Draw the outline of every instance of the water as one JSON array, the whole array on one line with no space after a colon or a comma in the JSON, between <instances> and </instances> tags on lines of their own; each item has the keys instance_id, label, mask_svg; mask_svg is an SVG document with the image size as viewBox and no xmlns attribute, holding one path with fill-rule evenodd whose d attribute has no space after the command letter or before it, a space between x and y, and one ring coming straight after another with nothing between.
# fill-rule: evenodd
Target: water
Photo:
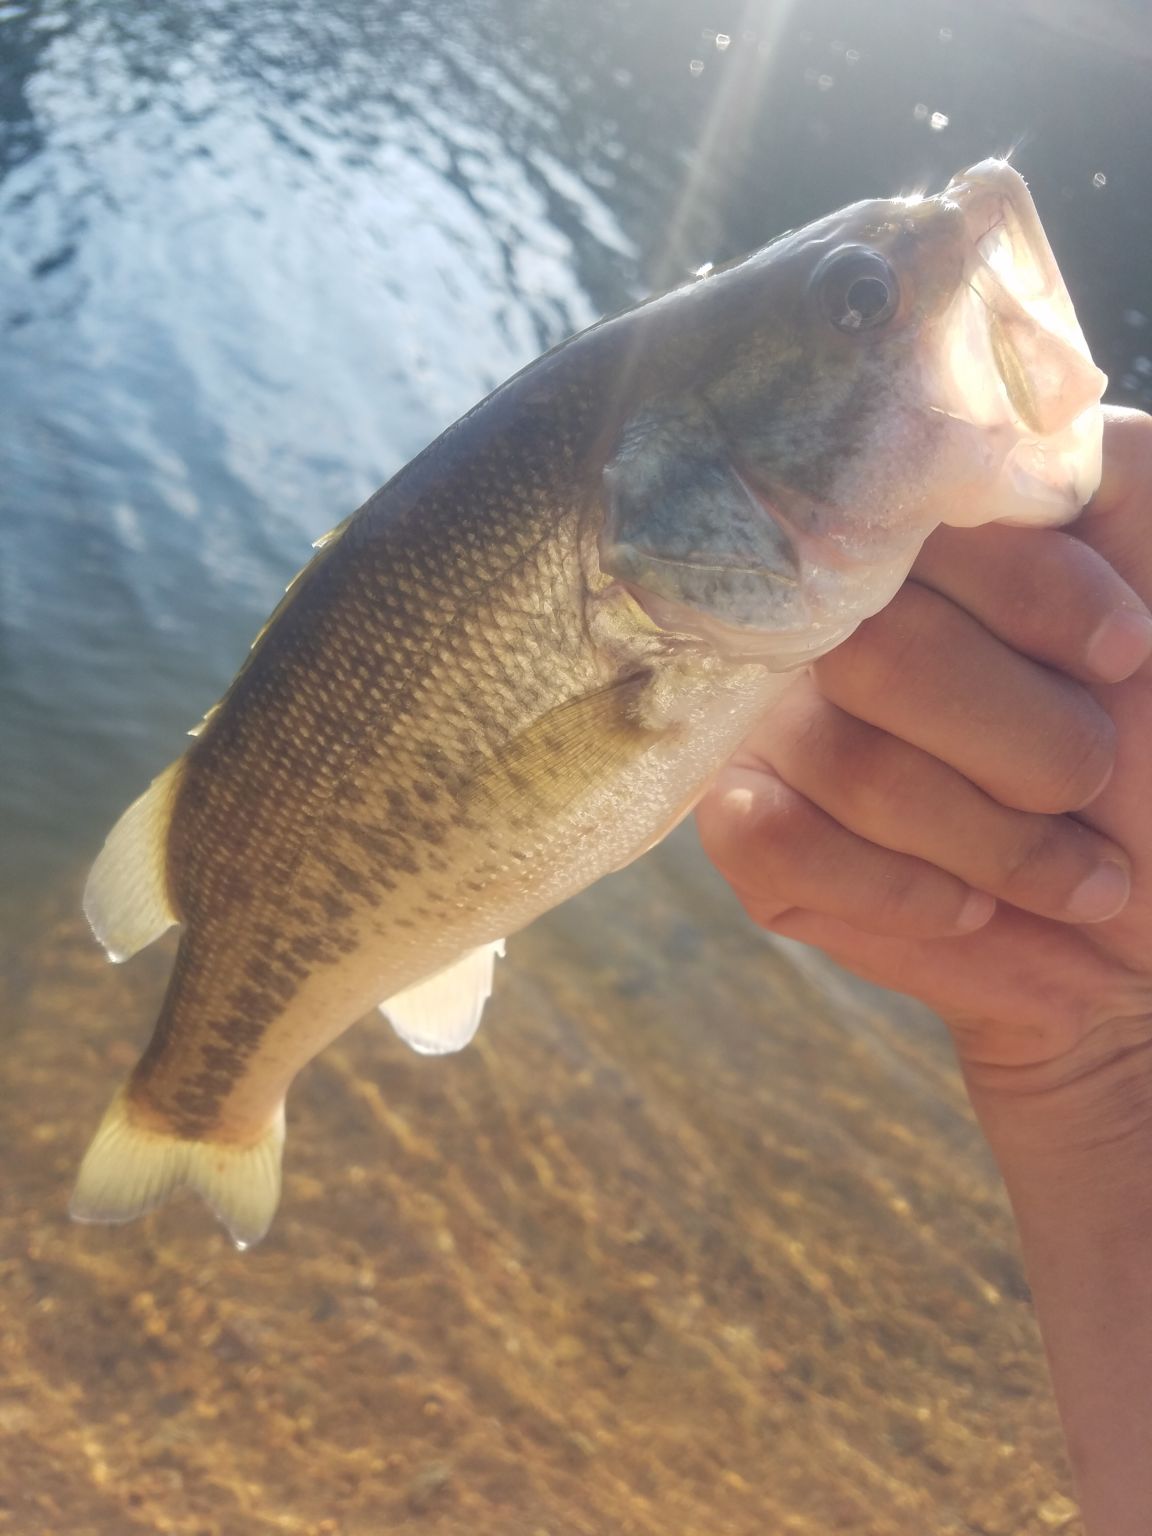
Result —
<instances>
[{"instance_id":1,"label":"water","mask_svg":"<svg viewBox=\"0 0 1152 1536\"><path fill-rule=\"evenodd\" d=\"M499 0L420 7L370 3L124 7L71 1L0 9L5 87L0 192L0 506L6 542L0 574L0 835L10 889L53 879L94 848L122 802L179 750L181 736L218 694L310 543L508 372L602 312L859 196L939 183L961 165L1016 143L1101 359L1128 398L1152 399L1148 377L1133 369L1148 344L1123 313L1152 314L1142 142L1145 104L1138 63L1104 25L1086 90L1083 44L1024 21L980 24L943 6L759 6Z\"/></svg>"},{"instance_id":2,"label":"water","mask_svg":"<svg viewBox=\"0 0 1152 1536\"><path fill-rule=\"evenodd\" d=\"M941 1043L915 1011L876 1001L751 938L684 844L521 939L499 1033L437 1078L366 1030L315 1068L295 1101L287 1205L268 1247L237 1261L194 1207L120 1234L77 1232L62 1220L63 1194L88 1128L153 1012L165 956L109 973L74 917L81 873L119 809L182 747L183 733L218 696L308 545L502 377L595 316L857 197L940 184L960 166L1015 144L1115 398L1152 404L1145 34L1139 4L1041 6L698 0L338 0L240 4L50 0L0 5L0 904L0 1012L8 1037L0 1264L13 1363L0 1414L21 1478L0 1473L0 1513L13 1531L245 1530L756 1531L1050 1530L1068 1528L1060 1452L1004 1211Z\"/></svg>"}]
</instances>

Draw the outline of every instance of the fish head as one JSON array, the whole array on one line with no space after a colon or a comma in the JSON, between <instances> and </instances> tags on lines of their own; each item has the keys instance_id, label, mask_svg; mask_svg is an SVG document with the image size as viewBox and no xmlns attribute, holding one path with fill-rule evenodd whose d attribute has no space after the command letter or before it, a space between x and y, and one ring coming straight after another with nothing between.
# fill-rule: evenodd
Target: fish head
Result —
<instances>
[{"instance_id":1,"label":"fish head","mask_svg":"<svg viewBox=\"0 0 1152 1536\"><path fill-rule=\"evenodd\" d=\"M906 576L925 537L938 525L972 526L994 520L1053 525L1073 517L1099 483L1104 376L1094 364L1024 180L1004 161L988 160L957 176L941 194L861 202L782 238L758 253L654 304L632 400L605 471L599 564L663 630L783 671L829 650L890 599Z\"/></svg>"}]
</instances>

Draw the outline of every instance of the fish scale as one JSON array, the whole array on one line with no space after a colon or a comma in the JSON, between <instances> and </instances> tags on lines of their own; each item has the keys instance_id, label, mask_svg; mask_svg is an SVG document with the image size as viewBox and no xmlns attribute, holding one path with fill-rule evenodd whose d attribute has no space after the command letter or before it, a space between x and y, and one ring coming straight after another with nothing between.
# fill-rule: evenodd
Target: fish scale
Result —
<instances>
[{"instance_id":1,"label":"fish scale","mask_svg":"<svg viewBox=\"0 0 1152 1536\"><path fill-rule=\"evenodd\" d=\"M294 1076L333 1038L378 1005L414 1049L440 1053L464 1046L478 1027L505 935L650 847L681 818L793 672L836 644L894 593L932 526L1000 517L1052 523L1075 513L1098 470L1101 387L1023 182L1005 165L987 162L935 197L854 204L736 264L594 327L532 365L469 413L319 544L190 747L114 827L89 879L85 910L113 958L125 959L175 921L183 925L176 961L151 1044L103 1120L82 1167L71 1209L82 1220L126 1221L186 1184L203 1194L241 1245L263 1236L279 1199L285 1099Z\"/></svg>"}]
</instances>

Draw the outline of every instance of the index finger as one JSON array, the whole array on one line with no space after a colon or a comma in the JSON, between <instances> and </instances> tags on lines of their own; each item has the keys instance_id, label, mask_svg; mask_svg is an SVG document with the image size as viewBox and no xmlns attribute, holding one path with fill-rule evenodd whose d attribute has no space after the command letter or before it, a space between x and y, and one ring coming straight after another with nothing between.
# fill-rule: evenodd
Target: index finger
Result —
<instances>
[{"instance_id":1,"label":"index finger","mask_svg":"<svg viewBox=\"0 0 1152 1536\"><path fill-rule=\"evenodd\" d=\"M1130 675L1152 652L1152 617L1138 593L1088 541L1061 530L991 525L973 529L941 528L928 540L913 570L913 579L957 603L1014 650L1087 682L1115 682Z\"/></svg>"},{"instance_id":2,"label":"index finger","mask_svg":"<svg viewBox=\"0 0 1152 1536\"><path fill-rule=\"evenodd\" d=\"M1141 597L1152 600L1152 417L1142 412L1118 407L1106 407L1101 485L1071 531L1107 561Z\"/></svg>"}]
</instances>

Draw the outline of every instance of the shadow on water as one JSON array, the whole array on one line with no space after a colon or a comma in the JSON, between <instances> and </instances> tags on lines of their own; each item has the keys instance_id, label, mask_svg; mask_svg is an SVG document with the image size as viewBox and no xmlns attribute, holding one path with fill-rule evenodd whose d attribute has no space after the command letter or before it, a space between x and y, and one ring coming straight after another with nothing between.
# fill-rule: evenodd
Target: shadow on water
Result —
<instances>
[{"instance_id":1,"label":"shadow on water","mask_svg":"<svg viewBox=\"0 0 1152 1536\"><path fill-rule=\"evenodd\" d=\"M1144 35L1138 5L987 6L696 0L225 4L0 3L0 848L0 1010L6 1041L0 1203L0 1527L17 1532L602 1532L1021 1533L1074 1529L1075 1516L1007 1213L935 1023L747 930L686 834L517 939L478 1046L448 1063L417 1060L380 1029L360 1028L307 1072L293 1101L285 1207L266 1245L240 1258L190 1203L118 1233L69 1228L63 1199L86 1135L153 1017L169 952L107 969L75 911L81 871L110 822L222 689L309 543L499 380L571 330L659 285L859 196L940 182L963 164L1015 143L1117 399L1152 402Z\"/></svg>"}]
</instances>

